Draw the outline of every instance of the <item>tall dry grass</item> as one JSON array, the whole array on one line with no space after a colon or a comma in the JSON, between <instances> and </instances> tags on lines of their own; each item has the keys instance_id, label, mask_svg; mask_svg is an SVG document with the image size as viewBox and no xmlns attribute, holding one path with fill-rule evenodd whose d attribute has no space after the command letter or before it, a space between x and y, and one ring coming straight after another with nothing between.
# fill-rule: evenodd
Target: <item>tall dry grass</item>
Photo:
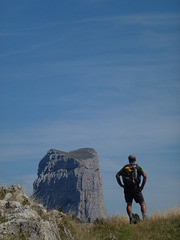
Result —
<instances>
[{"instance_id":1,"label":"tall dry grass","mask_svg":"<svg viewBox=\"0 0 180 240\"><path fill-rule=\"evenodd\" d=\"M179 240L180 238L180 210L179 208L175 208L175 209L164 212L157 212L153 214L150 218L145 221L140 222L137 226L134 226L134 239L147 240L175 240Z\"/></svg>"},{"instance_id":2,"label":"tall dry grass","mask_svg":"<svg viewBox=\"0 0 180 240\"><path fill-rule=\"evenodd\" d=\"M99 221L92 223L83 224L73 219L69 216L64 220L64 225L70 230L74 240L169 240L180 240L180 209L177 208L170 211L164 212L157 212L155 213L147 219L143 221L138 222L137 224L131 225L129 223L129 219L125 216L121 216L119 215ZM62 240L68 239L61 234Z\"/></svg>"}]
</instances>

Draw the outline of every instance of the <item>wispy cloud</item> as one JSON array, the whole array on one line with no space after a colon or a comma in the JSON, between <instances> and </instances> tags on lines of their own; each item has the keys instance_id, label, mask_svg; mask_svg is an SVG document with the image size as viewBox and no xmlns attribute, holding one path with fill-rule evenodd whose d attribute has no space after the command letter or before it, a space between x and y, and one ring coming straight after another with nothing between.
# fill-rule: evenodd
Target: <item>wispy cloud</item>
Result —
<instances>
[{"instance_id":1,"label":"wispy cloud","mask_svg":"<svg viewBox=\"0 0 180 240\"><path fill-rule=\"evenodd\" d=\"M73 34L76 30L77 26L81 35L81 31L84 31L84 27L83 24L98 24L102 25L106 24L108 29L113 27L114 28L122 28L122 38L125 33L123 29L129 24L132 28L135 24L138 28L137 35L140 34L141 37L138 41L140 40L140 44L145 44L147 40L151 43L161 42L161 46L169 41L172 37L172 33L165 31L163 34L163 29L171 26L174 28L174 26L179 26L180 18L178 14L174 13L149 13L147 14L131 14L112 16L84 18L82 19L70 21L65 21L42 23L38 23L35 25L29 26L23 29L23 25L21 28L12 25L13 30L5 30L0 33L0 37L6 37L10 36L13 37L18 36L22 36L26 37L26 41L28 41L28 38L33 35L36 34L40 36L38 32L40 31L46 35L50 29L55 29L60 28L63 34L61 36L58 32L54 33L50 36L48 36L48 41L44 42L44 39L34 46L28 46L28 48L21 49L17 50L13 50L7 53L2 54L1 57L11 56L12 55L30 52L46 46L56 44L60 42L60 38L65 39ZM94 29L93 33L96 34L96 30L101 33L106 32L107 29L103 27L94 26L90 25L88 29ZM8 28L10 29L10 25Z\"/></svg>"},{"instance_id":2,"label":"wispy cloud","mask_svg":"<svg viewBox=\"0 0 180 240\"><path fill-rule=\"evenodd\" d=\"M175 117L171 117L164 119L164 117L156 116L154 118L150 111L147 116L143 114L143 110L138 112L135 110L133 116L132 111L121 116L121 111L117 113L117 109L111 112L111 117L107 117L101 110L96 119L86 120L88 119L80 120L64 121L62 120L49 122L34 126L15 130L12 132L11 130L1 133L1 161L14 161L19 160L19 157L29 158L31 156L36 156L50 148L56 148L68 151L76 148L90 146L98 149L100 153L104 155L119 151L117 149L123 149L123 151L127 151L131 148L137 151L145 151L150 148L157 152L159 148L159 151L166 146L173 144L174 140L178 141L180 138L180 133L178 130L178 119Z\"/></svg>"},{"instance_id":3,"label":"wispy cloud","mask_svg":"<svg viewBox=\"0 0 180 240\"><path fill-rule=\"evenodd\" d=\"M179 24L180 16L176 13L149 13L145 14L140 13L138 14L131 14L111 16L100 17L88 18L81 19L73 23L83 23L96 22L94 23L100 22L98 23L107 22L115 22L119 24L128 25L135 25L154 26L165 26L170 25Z\"/></svg>"}]
</instances>

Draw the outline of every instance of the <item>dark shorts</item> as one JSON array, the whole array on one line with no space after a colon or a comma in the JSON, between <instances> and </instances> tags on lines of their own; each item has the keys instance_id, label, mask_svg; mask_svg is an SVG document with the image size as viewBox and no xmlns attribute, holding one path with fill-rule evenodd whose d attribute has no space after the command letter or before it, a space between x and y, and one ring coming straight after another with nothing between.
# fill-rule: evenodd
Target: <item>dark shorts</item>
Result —
<instances>
[{"instance_id":1,"label":"dark shorts","mask_svg":"<svg viewBox=\"0 0 180 240\"><path fill-rule=\"evenodd\" d=\"M131 189L127 188L127 190L125 187L124 191L125 201L128 203L133 202L133 198L134 199L136 203L140 203L144 202L144 198L142 193L140 189L141 188L137 188Z\"/></svg>"}]
</instances>

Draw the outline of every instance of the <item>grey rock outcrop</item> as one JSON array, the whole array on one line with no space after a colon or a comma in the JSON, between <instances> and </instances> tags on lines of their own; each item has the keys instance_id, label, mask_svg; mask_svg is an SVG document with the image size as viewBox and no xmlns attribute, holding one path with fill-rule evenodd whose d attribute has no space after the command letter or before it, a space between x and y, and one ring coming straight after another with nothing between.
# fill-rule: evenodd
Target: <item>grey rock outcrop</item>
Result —
<instances>
[{"instance_id":1,"label":"grey rock outcrop","mask_svg":"<svg viewBox=\"0 0 180 240\"><path fill-rule=\"evenodd\" d=\"M25 194L22 190L21 185L13 185L8 188L4 187L0 187L0 239L6 240L15 239L40 240L61 240L60 233L61 231L66 237L66 239L73 240L73 238L69 230L63 225L63 220L66 215L61 212L54 210L49 212L40 204L36 203Z\"/></svg>"},{"instance_id":2,"label":"grey rock outcrop","mask_svg":"<svg viewBox=\"0 0 180 240\"><path fill-rule=\"evenodd\" d=\"M100 173L99 162L98 156L95 150L91 148L84 148L74 151L69 152L69 153L53 149L50 149L42 160L40 161L38 171L38 177L35 181L33 185L34 191L33 197L40 202L49 209L56 209L60 208L66 213L72 213L83 222L91 221L91 222L97 219L106 218L107 215L104 203L103 190L102 185L102 181Z\"/></svg>"}]
</instances>

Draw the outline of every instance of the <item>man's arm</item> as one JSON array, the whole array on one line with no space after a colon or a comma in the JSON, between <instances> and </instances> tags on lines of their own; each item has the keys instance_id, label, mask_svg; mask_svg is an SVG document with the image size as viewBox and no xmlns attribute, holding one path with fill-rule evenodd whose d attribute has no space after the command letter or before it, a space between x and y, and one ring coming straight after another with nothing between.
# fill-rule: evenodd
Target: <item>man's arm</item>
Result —
<instances>
[{"instance_id":1,"label":"man's arm","mask_svg":"<svg viewBox=\"0 0 180 240\"><path fill-rule=\"evenodd\" d=\"M142 191L146 183L147 177L146 173L144 171L142 174L143 178L142 185L141 183L140 190Z\"/></svg>"},{"instance_id":2,"label":"man's arm","mask_svg":"<svg viewBox=\"0 0 180 240\"><path fill-rule=\"evenodd\" d=\"M119 185L123 188L124 188L124 186L121 181L120 177L120 173L119 171L116 175L116 179Z\"/></svg>"}]
</instances>

